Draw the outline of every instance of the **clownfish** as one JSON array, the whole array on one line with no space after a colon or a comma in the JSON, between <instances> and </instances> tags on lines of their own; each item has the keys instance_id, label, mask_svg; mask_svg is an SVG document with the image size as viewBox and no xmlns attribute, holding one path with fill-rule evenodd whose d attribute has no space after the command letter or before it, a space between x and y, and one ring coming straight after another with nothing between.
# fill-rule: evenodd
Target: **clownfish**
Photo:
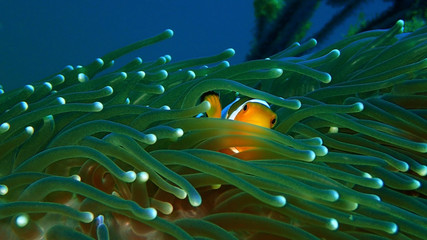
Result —
<instances>
[{"instance_id":1,"label":"clownfish","mask_svg":"<svg viewBox=\"0 0 427 240\"><path fill-rule=\"evenodd\" d=\"M213 118L219 118L240 121L268 128L273 128L277 121L277 115L270 109L270 105L266 101L258 99L253 99L246 97L238 98L231 103L223 109L222 109L218 93L212 92L208 92L203 95L201 99L202 101L206 100L211 104L211 108L206 112L207 116Z\"/></svg>"},{"instance_id":2,"label":"clownfish","mask_svg":"<svg viewBox=\"0 0 427 240\"><path fill-rule=\"evenodd\" d=\"M223 109L222 109L218 93L212 92L208 92L203 94L201 98L202 101L207 101L211 104L211 108L206 112L207 117L214 118L219 118L240 121L268 128L273 128L277 121L277 115L271 110L269 105L266 101L258 99L253 99L246 97L238 98L231 103ZM231 155L237 154L237 153L248 150L253 149L253 147L247 146L236 146L223 149L218 151Z\"/></svg>"}]
</instances>

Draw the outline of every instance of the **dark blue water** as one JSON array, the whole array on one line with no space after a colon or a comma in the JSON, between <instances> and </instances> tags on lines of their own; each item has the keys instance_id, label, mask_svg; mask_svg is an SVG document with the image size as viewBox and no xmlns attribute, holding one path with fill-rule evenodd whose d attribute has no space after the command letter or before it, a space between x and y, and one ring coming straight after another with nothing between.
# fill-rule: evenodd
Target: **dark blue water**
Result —
<instances>
[{"instance_id":1,"label":"dark blue water","mask_svg":"<svg viewBox=\"0 0 427 240\"><path fill-rule=\"evenodd\" d=\"M231 64L242 62L250 48L255 22L252 4L251 0L234 0L230 1L206 0L188 0L184 1L168 0L133 0L123 1L121 5L115 1L87 0L59 1L53 0L35 1L14 0L14 1L0 1L0 82L7 91L32 82L57 72L67 65L84 65L108 52L131 43L159 33L168 28L174 30L175 34L173 38L156 45L137 52L122 61L123 64L133 57L139 56L145 61L152 60L165 54L170 54L175 61L202 56L213 55L231 47L235 49L237 53L231 60ZM320 13L316 15L319 24L329 16L334 9L321 8ZM377 0L378 5L366 9L373 9L378 12L382 5L382 1ZM342 34L338 33L336 37L337 41ZM357 12L352 19L357 19ZM116 64L122 63L118 60Z\"/></svg>"}]
</instances>

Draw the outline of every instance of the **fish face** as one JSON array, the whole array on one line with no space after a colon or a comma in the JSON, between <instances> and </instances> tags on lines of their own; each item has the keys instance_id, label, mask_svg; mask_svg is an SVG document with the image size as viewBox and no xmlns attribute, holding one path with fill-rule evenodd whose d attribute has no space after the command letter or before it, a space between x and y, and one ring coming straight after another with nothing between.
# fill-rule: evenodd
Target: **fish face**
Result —
<instances>
[{"instance_id":1,"label":"fish face","mask_svg":"<svg viewBox=\"0 0 427 240\"><path fill-rule=\"evenodd\" d=\"M235 116L233 120L241 121L268 128L273 128L275 125L277 121L277 115L269 108L263 104L256 102L251 102L249 101L244 104Z\"/></svg>"}]
</instances>

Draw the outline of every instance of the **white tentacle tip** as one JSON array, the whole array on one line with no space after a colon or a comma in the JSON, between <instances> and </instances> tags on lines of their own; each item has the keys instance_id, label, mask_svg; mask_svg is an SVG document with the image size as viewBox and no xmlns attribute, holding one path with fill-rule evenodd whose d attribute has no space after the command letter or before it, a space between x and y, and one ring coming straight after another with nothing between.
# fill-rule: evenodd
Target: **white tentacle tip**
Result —
<instances>
[{"instance_id":1,"label":"white tentacle tip","mask_svg":"<svg viewBox=\"0 0 427 240\"><path fill-rule=\"evenodd\" d=\"M96 220L96 223L97 225L104 224L104 216L102 215L98 215L95 220Z\"/></svg>"},{"instance_id":2,"label":"white tentacle tip","mask_svg":"<svg viewBox=\"0 0 427 240\"><path fill-rule=\"evenodd\" d=\"M1 124L0 127L0 133L3 133L9 130L10 128L10 124L6 122L5 122Z\"/></svg>"},{"instance_id":3,"label":"white tentacle tip","mask_svg":"<svg viewBox=\"0 0 427 240\"><path fill-rule=\"evenodd\" d=\"M426 176L427 174L427 166L423 165L422 165L418 168L419 169L413 170L421 176Z\"/></svg>"},{"instance_id":4,"label":"white tentacle tip","mask_svg":"<svg viewBox=\"0 0 427 240\"><path fill-rule=\"evenodd\" d=\"M137 174L133 171L128 171L124 173L123 177L123 181L130 183L135 181L137 176Z\"/></svg>"},{"instance_id":5,"label":"white tentacle tip","mask_svg":"<svg viewBox=\"0 0 427 240\"><path fill-rule=\"evenodd\" d=\"M176 128L175 131L175 135L176 137L180 137L183 136L184 132L181 128Z\"/></svg>"},{"instance_id":6,"label":"white tentacle tip","mask_svg":"<svg viewBox=\"0 0 427 240\"><path fill-rule=\"evenodd\" d=\"M149 178L149 174L146 172L141 172L137 174L137 181L140 182L147 182Z\"/></svg>"},{"instance_id":7,"label":"white tentacle tip","mask_svg":"<svg viewBox=\"0 0 427 240\"><path fill-rule=\"evenodd\" d=\"M159 108L162 110L171 110L169 106L167 105L165 105Z\"/></svg>"},{"instance_id":8,"label":"white tentacle tip","mask_svg":"<svg viewBox=\"0 0 427 240\"><path fill-rule=\"evenodd\" d=\"M34 90L34 86L30 85L26 85L25 84L24 89L29 91L29 92L33 93L35 89Z\"/></svg>"},{"instance_id":9,"label":"white tentacle tip","mask_svg":"<svg viewBox=\"0 0 427 240\"><path fill-rule=\"evenodd\" d=\"M150 144L154 144L157 140L157 139L156 135L152 134L148 134L146 135L145 136L145 143Z\"/></svg>"},{"instance_id":10,"label":"white tentacle tip","mask_svg":"<svg viewBox=\"0 0 427 240\"><path fill-rule=\"evenodd\" d=\"M174 34L173 30L169 29L166 29L165 32L168 36L168 37L172 37Z\"/></svg>"},{"instance_id":11,"label":"white tentacle tip","mask_svg":"<svg viewBox=\"0 0 427 240\"><path fill-rule=\"evenodd\" d=\"M26 226L29 222L29 220L30 220L28 215L26 214L22 214L18 216L17 215L15 222L17 226L22 228Z\"/></svg>"},{"instance_id":12,"label":"white tentacle tip","mask_svg":"<svg viewBox=\"0 0 427 240\"><path fill-rule=\"evenodd\" d=\"M82 83L85 82L86 82L90 79L89 78L86 74L82 73L79 73L77 77L77 80Z\"/></svg>"},{"instance_id":13,"label":"white tentacle tip","mask_svg":"<svg viewBox=\"0 0 427 240\"><path fill-rule=\"evenodd\" d=\"M363 103L359 102L357 102L354 104L356 108L356 111L360 111L359 112L363 111L364 107Z\"/></svg>"},{"instance_id":14,"label":"white tentacle tip","mask_svg":"<svg viewBox=\"0 0 427 240\"><path fill-rule=\"evenodd\" d=\"M82 218L82 222L87 223L89 223L93 221L94 219L94 214L91 212L83 212L82 215L83 213Z\"/></svg>"},{"instance_id":15,"label":"white tentacle tip","mask_svg":"<svg viewBox=\"0 0 427 240\"><path fill-rule=\"evenodd\" d=\"M80 175L75 174L70 177L76 181L79 181L80 183L81 179Z\"/></svg>"},{"instance_id":16,"label":"white tentacle tip","mask_svg":"<svg viewBox=\"0 0 427 240\"><path fill-rule=\"evenodd\" d=\"M110 96L113 92L114 91L112 87L111 86L107 86L103 88L107 91L108 96L109 94Z\"/></svg>"},{"instance_id":17,"label":"white tentacle tip","mask_svg":"<svg viewBox=\"0 0 427 240\"><path fill-rule=\"evenodd\" d=\"M384 183L382 179L378 178L372 178L373 181L374 179L375 184L374 188L378 189L383 187Z\"/></svg>"},{"instance_id":18,"label":"white tentacle tip","mask_svg":"<svg viewBox=\"0 0 427 240\"><path fill-rule=\"evenodd\" d=\"M94 109L94 111L97 112L102 111L103 107L103 104L100 102L95 102L93 103Z\"/></svg>"},{"instance_id":19,"label":"white tentacle tip","mask_svg":"<svg viewBox=\"0 0 427 240\"><path fill-rule=\"evenodd\" d=\"M146 209L147 213L147 218L151 220L151 219L155 219L157 216L157 210L153 208L148 208Z\"/></svg>"},{"instance_id":20,"label":"white tentacle tip","mask_svg":"<svg viewBox=\"0 0 427 240\"><path fill-rule=\"evenodd\" d=\"M100 65L98 66L103 66L104 64L104 63L103 59L99 58L98 57L95 61Z\"/></svg>"},{"instance_id":21,"label":"white tentacle tip","mask_svg":"<svg viewBox=\"0 0 427 240\"><path fill-rule=\"evenodd\" d=\"M5 195L8 193L8 187L6 185L2 184L0 184L0 195L4 196Z\"/></svg>"},{"instance_id":22,"label":"white tentacle tip","mask_svg":"<svg viewBox=\"0 0 427 240\"><path fill-rule=\"evenodd\" d=\"M28 126L25 128L25 132L29 135L32 135L34 132L34 128L32 126Z\"/></svg>"},{"instance_id":23,"label":"white tentacle tip","mask_svg":"<svg viewBox=\"0 0 427 240\"><path fill-rule=\"evenodd\" d=\"M333 231L334 230L338 229L338 227L339 225L337 220L333 218L331 218L327 224L327 226L326 226L328 229Z\"/></svg>"},{"instance_id":24,"label":"white tentacle tip","mask_svg":"<svg viewBox=\"0 0 427 240\"><path fill-rule=\"evenodd\" d=\"M57 97L56 100L59 104L64 105L62 104L66 104L66 100L62 97Z\"/></svg>"},{"instance_id":25,"label":"white tentacle tip","mask_svg":"<svg viewBox=\"0 0 427 240\"><path fill-rule=\"evenodd\" d=\"M273 204L277 207L282 207L286 205L286 201L287 202L285 197L281 195L277 195L279 196L275 196L274 201L275 199L275 204Z\"/></svg>"}]
</instances>

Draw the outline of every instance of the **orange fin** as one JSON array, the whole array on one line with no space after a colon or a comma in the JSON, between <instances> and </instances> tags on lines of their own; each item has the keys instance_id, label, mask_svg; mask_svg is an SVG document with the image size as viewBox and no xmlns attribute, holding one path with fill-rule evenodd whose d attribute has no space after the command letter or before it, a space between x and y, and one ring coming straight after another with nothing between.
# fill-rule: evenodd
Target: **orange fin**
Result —
<instances>
[{"instance_id":1,"label":"orange fin","mask_svg":"<svg viewBox=\"0 0 427 240\"><path fill-rule=\"evenodd\" d=\"M210 91L205 93L201 96L201 100L203 101L207 101L211 104L211 108L206 112L207 116L211 118L221 118L221 113L222 109L221 104L219 98L219 94L215 93L217 92Z\"/></svg>"}]
</instances>

